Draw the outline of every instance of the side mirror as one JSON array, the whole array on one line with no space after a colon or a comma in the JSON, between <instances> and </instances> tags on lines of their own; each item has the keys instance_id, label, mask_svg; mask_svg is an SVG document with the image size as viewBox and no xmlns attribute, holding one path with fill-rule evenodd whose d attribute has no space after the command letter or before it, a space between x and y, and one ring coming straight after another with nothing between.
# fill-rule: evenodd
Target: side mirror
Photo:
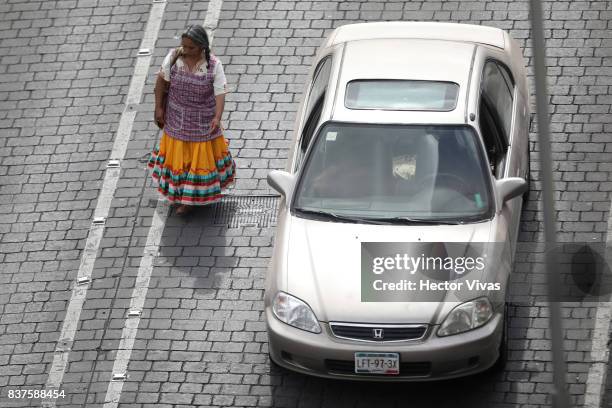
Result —
<instances>
[{"instance_id":1,"label":"side mirror","mask_svg":"<svg viewBox=\"0 0 612 408\"><path fill-rule=\"evenodd\" d=\"M295 184L295 176L285 171L277 170L273 170L268 173L267 181L271 188L272 188L283 196L284 196L286 200L289 200Z\"/></svg>"},{"instance_id":2,"label":"side mirror","mask_svg":"<svg viewBox=\"0 0 612 408\"><path fill-rule=\"evenodd\" d=\"M522 178L516 177L511 177L509 178L505 178L500 180L496 180L496 188L499 196L501 200L500 205L511 199L521 195L525 193L528 189L528 185L526 181Z\"/></svg>"}]
</instances>

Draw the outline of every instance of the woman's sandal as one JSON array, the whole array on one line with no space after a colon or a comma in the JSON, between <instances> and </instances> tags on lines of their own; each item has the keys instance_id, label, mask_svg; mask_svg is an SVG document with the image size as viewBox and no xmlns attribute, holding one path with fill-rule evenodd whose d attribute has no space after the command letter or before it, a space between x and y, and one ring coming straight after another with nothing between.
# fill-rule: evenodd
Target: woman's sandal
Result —
<instances>
[{"instance_id":1,"label":"woman's sandal","mask_svg":"<svg viewBox=\"0 0 612 408\"><path fill-rule=\"evenodd\" d=\"M175 212L175 214L180 216L185 215L191 212L192 210L192 206L186 205L182 205L182 204L178 206Z\"/></svg>"}]
</instances>

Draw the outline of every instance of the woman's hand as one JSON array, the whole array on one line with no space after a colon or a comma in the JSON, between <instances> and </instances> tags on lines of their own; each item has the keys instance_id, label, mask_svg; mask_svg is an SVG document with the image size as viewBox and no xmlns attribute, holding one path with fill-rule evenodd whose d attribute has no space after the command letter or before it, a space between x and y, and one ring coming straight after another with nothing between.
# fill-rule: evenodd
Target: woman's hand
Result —
<instances>
[{"instance_id":1,"label":"woman's hand","mask_svg":"<svg viewBox=\"0 0 612 408\"><path fill-rule=\"evenodd\" d=\"M155 100L154 119L157 126L161 129L163 129L165 125L165 108L167 95L169 88L169 82L164 80L162 73L158 74L154 90L155 96Z\"/></svg>"},{"instance_id":2,"label":"woman's hand","mask_svg":"<svg viewBox=\"0 0 612 408\"><path fill-rule=\"evenodd\" d=\"M210 129L210 133L216 132L219 127L221 127L221 119L224 109L225 94L221 94L215 96L215 112L213 120L211 122Z\"/></svg>"},{"instance_id":3,"label":"woman's hand","mask_svg":"<svg viewBox=\"0 0 612 408\"><path fill-rule=\"evenodd\" d=\"M216 117L214 117L211 122L210 127L210 133L213 133L221 126L220 119Z\"/></svg>"},{"instance_id":4,"label":"woman's hand","mask_svg":"<svg viewBox=\"0 0 612 408\"><path fill-rule=\"evenodd\" d=\"M155 121L157 125L160 129L163 129L165 124L165 115L164 108L162 107L157 107L155 110Z\"/></svg>"}]
</instances>

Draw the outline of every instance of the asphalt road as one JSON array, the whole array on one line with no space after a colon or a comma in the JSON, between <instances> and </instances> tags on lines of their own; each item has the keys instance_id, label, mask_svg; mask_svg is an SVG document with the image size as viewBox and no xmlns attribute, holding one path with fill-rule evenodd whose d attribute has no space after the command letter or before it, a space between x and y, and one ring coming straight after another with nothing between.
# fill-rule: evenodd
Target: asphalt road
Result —
<instances>
[{"instance_id":1,"label":"asphalt road","mask_svg":"<svg viewBox=\"0 0 612 408\"><path fill-rule=\"evenodd\" d=\"M449 21L495 26L509 31L522 44L531 69L532 57L527 1L223 1L214 33L213 51L223 62L230 87L223 119L239 177L232 194L247 197L222 207L202 209L183 219L171 212L164 223L157 252L145 253L158 197L144 162L160 135L152 120L153 82L162 59L187 24L204 22L211 6L207 1L166 3L139 103L129 105L135 116L93 267L74 339L67 344L68 358L57 406L103 406L144 253L153 257L151 275L119 402L120 407L448 407L551 407L552 370L543 274L542 222L536 136L531 134L531 191L523 215L513 291L521 295L510 307L510 362L504 372L445 382L421 384L368 384L316 379L271 369L267 355L267 338L262 310L264 277L274 238L274 200L265 180L268 170L284 168L297 108L316 49L333 28L349 23L388 20ZM41 406L41 398L16 398L17 391L44 390L61 338L62 328L86 246L120 121L128 108L128 93L138 59L138 52L153 5L150 0L82 0L52 1L6 0L0 5L0 406ZM558 241L604 243L608 232L612 163L612 1L549 1L543 3L547 41ZM568 390L573 406L584 406L597 310L593 303L563 303Z\"/></svg>"}]
</instances>

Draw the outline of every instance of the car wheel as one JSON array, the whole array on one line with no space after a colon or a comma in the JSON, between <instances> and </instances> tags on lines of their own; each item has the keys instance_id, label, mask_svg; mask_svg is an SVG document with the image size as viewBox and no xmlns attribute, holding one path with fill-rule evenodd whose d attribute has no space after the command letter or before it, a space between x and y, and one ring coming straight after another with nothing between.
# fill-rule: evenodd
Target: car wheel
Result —
<instances>
[{"instance_id":1,"label":"car wheel","mask_svg":"<svg viewBox=\"0 0 612 408\"><path fill-rule=\"evenodd\" d=\"M508 308L507 303L504 306L504 321L503 326L502 337L499 348L499 354L498 358L490 370L497 373L504 371L508 360L508 333L509 325Z\"/></svg>"}]
</instances>

